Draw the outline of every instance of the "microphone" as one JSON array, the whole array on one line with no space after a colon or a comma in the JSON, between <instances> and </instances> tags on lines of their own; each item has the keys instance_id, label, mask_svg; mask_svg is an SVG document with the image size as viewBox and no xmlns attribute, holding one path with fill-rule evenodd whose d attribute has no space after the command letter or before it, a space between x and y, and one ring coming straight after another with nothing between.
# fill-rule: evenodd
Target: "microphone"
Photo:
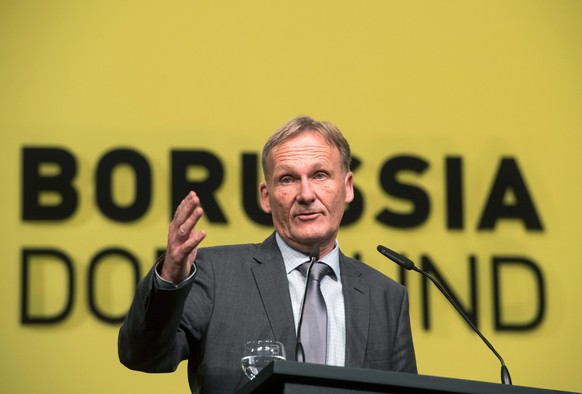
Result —
<instances>
[{"instance_id":1,"label":"microphone","mask_svg":"<svg viewBox=\"0 0 582 394\"><path fill-rule=\"evenodd\" d=\"M509 372L502 358L489 341L484 336L472 321L467 316L465 313L444 288L433 276L419 268L408 258L395 252L387 247L378 244L377 250L383 255L407 270L411 270L415 271L432 281L449 302L454 306L457 311L477 334L500 361L501 365L501 382L506 385L511 385L512 383Z\"/></svg>"},{"instance_id":2,"label":"microphone","mask_svg":"<svg viewBox=\"0 0 582 394\"><path fill-rule=\"evenodd\" d=\"M303 318L303 311L305 304L306 295L312 268L314 263L319 260L320 252L320 245L316 243L313 247L311 252L309 256L309 265L306 274L306 283L300 309L299 319L297 331L296 358L297 362L304 362L304 351L303 346L301 342L301 329Z\"/></svg>"}]
</instances>

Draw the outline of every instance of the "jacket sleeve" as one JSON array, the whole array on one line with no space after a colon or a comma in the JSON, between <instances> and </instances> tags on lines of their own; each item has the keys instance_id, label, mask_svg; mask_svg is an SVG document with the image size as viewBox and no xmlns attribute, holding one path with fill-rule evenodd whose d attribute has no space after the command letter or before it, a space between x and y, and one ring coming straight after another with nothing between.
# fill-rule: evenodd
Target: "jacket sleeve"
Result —
<instances>
[{"instance_id":1,"label":"jacket sleeve","mask_svg":"<svg viewBox=\"0 0 582 394\"><path fill-rule=\"evenodd\" d=\"M197 272L193 281L186 286L171 290L158 288L155 279L155 266L148 273L137 285L136 294L124 322L119 331L118 344L118 353L121 363L131 369L146 372L174 372L181 361L192 357L200 352L200 342L209 319L212 308L211 273L210 264L204 264L204 268L197 266Z\"/></svg>"},{"instance_id":2,"label":"jacket sleeve","mask_svg":"<svg viewBox=\"0 0 582 394\"><path fill-rule=\"evenodd\" d=\"M414 373L417 373L417 367L410 323L408 294L405 288L402 293L402 301L400 307L400 313L398 317L397 331L394 338L393 353L393 358L392 362L395 371Z\"/></svg>"}]
</instances>

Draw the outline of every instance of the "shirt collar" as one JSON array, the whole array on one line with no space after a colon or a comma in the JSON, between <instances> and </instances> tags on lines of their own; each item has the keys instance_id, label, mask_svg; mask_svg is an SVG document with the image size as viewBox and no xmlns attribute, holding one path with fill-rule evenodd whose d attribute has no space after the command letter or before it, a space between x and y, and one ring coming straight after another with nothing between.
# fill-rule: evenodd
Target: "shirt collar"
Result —
<instances>
[{"instance_id":1,"label":"shirt collar","mask_svg":"<svg viewBox=\"0 0 582 394\"><path fill-rule=\"evenodd\" d=\"M308 261L309 260L309 256L290 247L277 232L276 234L276 242L282 254L287 274L291 273L294 270L300 265ZM338 240L336 240L333 250L325 256L319 259L319 261L323 262L330 266L334 272L337 280L341 280L340 272Z\"/></svg>"}]
</instances>

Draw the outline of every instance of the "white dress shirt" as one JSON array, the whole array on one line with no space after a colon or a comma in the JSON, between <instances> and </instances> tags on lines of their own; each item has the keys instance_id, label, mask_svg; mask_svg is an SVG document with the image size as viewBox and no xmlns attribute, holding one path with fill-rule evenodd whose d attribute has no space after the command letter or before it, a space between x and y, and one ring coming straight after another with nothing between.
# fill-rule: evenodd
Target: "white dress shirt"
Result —
<instances>
[{"instance_id":1,"label":"white dress shirt","mask_svg":"<svg viewBox=\"0 0 582 394\"><path fill-rule=\"evenodd\" d=\"M334 249L327 255L318 259L331 267L335 275L335 279L329 275L325 276L321 281L321 289L326 305L328 317L327 334L327 348L326 365L344 366L346 341L345 326L345 307L342 289L339 259L339 249L336 242ZM309 257L287 245L277 233L276 240L283 257L286 269L295 323L295 328L297 333L300 310L306 284L306 280L297 267L308 261Z\"/></svg>"}]
</instances>

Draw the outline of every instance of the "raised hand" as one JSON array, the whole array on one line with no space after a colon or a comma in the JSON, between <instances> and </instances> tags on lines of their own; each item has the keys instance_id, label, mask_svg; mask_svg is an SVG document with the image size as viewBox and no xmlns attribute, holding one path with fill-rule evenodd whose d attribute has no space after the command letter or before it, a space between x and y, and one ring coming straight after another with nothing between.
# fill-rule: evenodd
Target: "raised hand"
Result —
<instances>
[{"instance_id":1,"label":"raised hand","mask_svg":"<svg viewBox=\"0 0 582 394\"><path fill-rule=\"evenodd\" d=\"M192 265L196 258L198 246L206 236L205 230L196 231L196 226L203 213L199 199L195 192L190 192L179 205L169 226L167 247L165 259L160 274L163 279L168 280L176 284L180 283L190 275Z\"/></svg>"}]
</instances>

